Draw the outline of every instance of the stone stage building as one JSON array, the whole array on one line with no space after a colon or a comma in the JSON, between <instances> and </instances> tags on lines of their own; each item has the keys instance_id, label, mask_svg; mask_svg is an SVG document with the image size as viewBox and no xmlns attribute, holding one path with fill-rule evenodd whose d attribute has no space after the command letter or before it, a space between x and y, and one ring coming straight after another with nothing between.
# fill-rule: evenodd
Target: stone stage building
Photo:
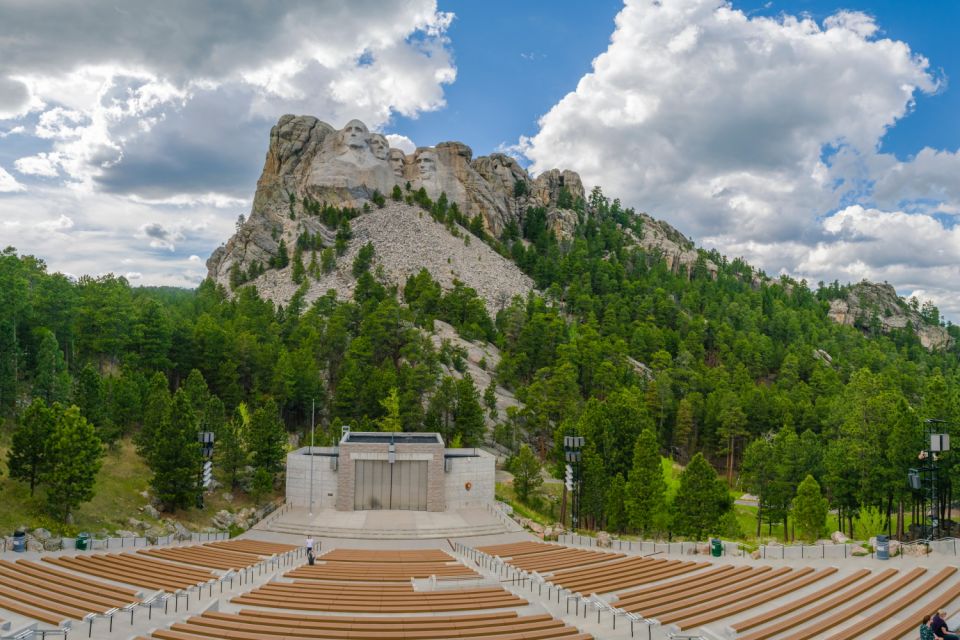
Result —
<instances>
[{"instance_id":1,"label":"stone stage building","mask_svg":"<svg viewBox=\"0 0 960 640\"><path fill-rule=\"evenodd\" d=\"M334 509L340 511L389 510L440 512L481 507L494 503L495 477L495 457L483 450L471 448L446 448L439 434L431 433L345 432L337 447L304 447L287 454L286 499L293 507L310 508L312 476L313 509Z\"/></svg>"}]
</instances>

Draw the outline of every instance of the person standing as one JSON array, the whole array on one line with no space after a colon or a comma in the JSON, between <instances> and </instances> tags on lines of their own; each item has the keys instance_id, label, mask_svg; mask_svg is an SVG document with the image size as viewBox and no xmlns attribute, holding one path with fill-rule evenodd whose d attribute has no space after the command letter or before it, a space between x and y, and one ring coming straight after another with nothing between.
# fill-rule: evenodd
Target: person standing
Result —
<instances>
[{"instance_id":1,"label":"person standing","mask_svg":"<svg viewBox=\"0 0 960 640\"><path fill-rule=\"evenodd\" d=\"M935 637L944 640L960 640L960 636L950 631L946 622L946 618L947 614L946 610L942 609L934 613L930 621L930 627Z\"/></svg>"},{"instance_id":2,"label":"person standing","mask_svg":"<svg viewBox=\"0 0 960 640\"><path fill-rule=\"evenodd\" d=\"M305 542L306 550L308 555L313 555L315 542L312 534L308 534Z\"/></svg>"}]
</instances>

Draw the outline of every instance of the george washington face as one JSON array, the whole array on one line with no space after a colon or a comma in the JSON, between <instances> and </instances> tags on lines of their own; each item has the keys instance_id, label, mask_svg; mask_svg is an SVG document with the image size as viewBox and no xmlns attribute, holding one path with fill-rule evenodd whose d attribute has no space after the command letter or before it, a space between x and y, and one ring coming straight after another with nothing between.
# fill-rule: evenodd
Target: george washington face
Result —
<instances>
[{"instance_id":1,"label":"george washington face","mask_svg":"<svg viewBox=\"0 0 960 640\"><path fill-rule=\"evenodd\" d=\"M355 119L348 122L344 128L340 133L340 138L343 145L353 149L361 149L366 146L369 135L368 129L364 123Z\"/></svg>"}]
</instances>

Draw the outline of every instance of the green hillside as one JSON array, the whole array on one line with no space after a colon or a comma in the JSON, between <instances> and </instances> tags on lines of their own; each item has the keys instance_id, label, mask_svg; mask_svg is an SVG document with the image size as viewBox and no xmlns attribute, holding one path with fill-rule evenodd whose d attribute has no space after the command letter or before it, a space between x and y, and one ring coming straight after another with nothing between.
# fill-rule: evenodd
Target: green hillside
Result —
<instances>
[{"instance_id":1,"label":"green hillside","mask_svg":"<svg viewBox=\"0 0 960 640\"><path fill-rule=\"evenodd\" d=\"M691 269L671 269L662 255L645 251L629 238L644 234L643 220L595 190L588 201L573 204L581 219L573 239L561 242L548 229L546 211L532 208L495 239L447 205L417 194L410 199L452 227L460 222L532 276L541 294L511 301L491 319L474 290L461 286L444 294L426 272L410 279L401 292L382 285L366 260L354 266L358 281L352 301L325 295L307 308L300 293L285 309L261 300L252 286L239 286L232 296L208 281L194 291L132 287L120 276L69 278L48 272L42 260L8 249L0 255L0 408L8 419L5 443L32 399L77 406L105 445L120 441L120 459L139 465L129 438L135 439L151 470L136 477L164 495L168 509L190 512L183 496L158 490L170 468L195 469L200 455L190 442L176 460L166 460L157 442L187 442L200 427L218 433L217 470L223 483L259 493L269 492L282 456L282 423L288 432L303 432L309 424L311 402L316 399L321 438L328 442L344 423L366 430L398 423L405 430L436 430L469 446L484 440L482 394L470 380L444 379L441 362L456 367L457 353L434 349L422 330L438 318L450 323L465 337L493 341L503 352L496 381L513 390L524 407L497 417L496 437L511 447L515 430L554 469L559 461L558 435L585 435L585 515L595 527L608 526L609 505L628 499L635 442L645 428L653 432L660 452L686 465L700 452L736 487L761 496L761 517L782 526L799 482L811 474L847 524L868 506L881 511L885 527L895 531L899 505L909 514L918 499L904 481L923 443L922 418L956 419L960 405L956 345L938 353L925 350L911 328L884 334L836 324L827 318L830 299L845 296L845 287L765 278L743 261L704 251ZM956 470L953 453L941 459L943 507L948 503ZM658 533L690 534L668 516L656 522ZM20 501L23 487L5 478L2 498ZM38 497L23 513L39 519L44 508ZM358 210L332 216L339 227ZM308 249L295 251L293 261L305 261Z\"/></svg>"}]
</instances>

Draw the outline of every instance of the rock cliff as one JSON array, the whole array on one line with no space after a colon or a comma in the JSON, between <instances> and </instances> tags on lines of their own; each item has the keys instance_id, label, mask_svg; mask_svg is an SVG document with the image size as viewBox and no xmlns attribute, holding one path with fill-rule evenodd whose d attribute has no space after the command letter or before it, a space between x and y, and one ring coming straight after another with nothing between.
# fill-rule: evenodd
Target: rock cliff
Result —
<instances>
[{"instance_id":1,"label":"rock cliff","mask_svg":"<svg viewBox=\"0 0 960 640\"><path fill-rule=\"evenodd\" d=\"M828 315L834 322L869 330L874 323L885 333L911 326L925 348L935 350L946 348L952 344L952 339L944 327L926 323L921 315L898 295L892 285L874 283L865 280L852 286L846 297L832 300Z\"/></svg>"},{"instance_id":2,"label":"rock cliff","mask_svg":"<svg viewBox=\"0 0 960 640\"><path fill-rule=\"evenodd\" d=\"M328 246L333 243L335 230L325 227L319 218L304 211L304 202L311 201L339 207L362 208L378 193L388 197L395 186L416 191L422 187L433 201L443 194L470 219L479 215L487 232L498 236L510 222L518 222L522 211L531 206L546 207L548 221L560 239L571 236L578 219L572 205L586 196L579 175L570 171L550 170L532 179L513 158L499 153L473 159L470 147L458 142L442 142L433 147L421 147L409 155L391 146L383 135L369 131L361 121L351 120L340 131L313 117L284 115L271 130L269 147L250 213L231 240L213 252L207 263L210 278L228 286L232 268L248 269L251 264L267 265L278 252L281 239L290 248L303 232L319 236ZM376 246L379 234L387 234L399 241L405 236L397 226L409 218L378 215L374 230L360 217L353 222L368 233ZM283 273L270 271L255 280L262 293L281 303L289 299L296 287L279 283ZM506 278L504 291L521 292L529 288L530 282L516 273ZM416 241L418 253L406 255L406 263L424 259L444 246L422 247ZM386 271L397 274L406 270L385 259ZM348 281L333 287L344 294L351 290ZM502 259L494 252L488 250L488 265ZM376 247L379 255L387 255L387 245ZM450 279L434 272L434 277L444 284ZM485 297L490 307L503 301ZM462 261L458 251L457 256L443 256L454 262ZM394 213L405 211L402 206L387 207ZM472 270L461 265L461 279ZM325 291L326 282L310 288ZM456 246L463 247L463 240L454 238ZM504 292L487 292L499 298ZM475 251L484 251L479 240ZM497 289L492 284L483 289Z\"/></svg>"}]
</instances>

